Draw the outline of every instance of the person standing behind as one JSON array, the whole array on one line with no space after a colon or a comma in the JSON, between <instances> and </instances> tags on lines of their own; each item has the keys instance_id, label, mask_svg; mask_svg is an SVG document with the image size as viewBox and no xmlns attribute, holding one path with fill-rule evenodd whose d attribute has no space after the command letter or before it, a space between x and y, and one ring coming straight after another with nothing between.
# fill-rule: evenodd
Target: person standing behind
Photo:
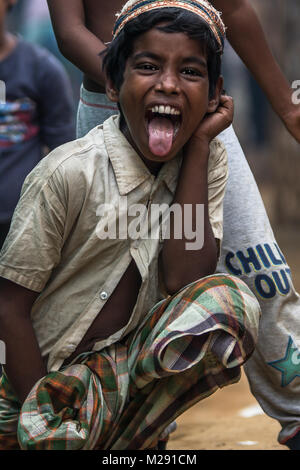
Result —
<instances>
[{"instance_id":1,"label":"person standing behind","mask_svg":"<svg viewBox=\"0 0 300 470\"><path fill-rule=\"evenodd\" d=\"M13 212L18 201L24 179L27 175L45 155L47 151L75 138L75 121L73 115L73 99L68 77L63 67L56 58L43 48L25 41L6 30L5 19L8 12L18 0L0 0L0 80L5 83L6 93L6 101L0 105L0 250L8 233Z\"/></svg>"},{"instance_id":2,"label":"person standing behind","mask_svg":"<svg viewBox=\"0 0 300 470\"><path fill-rule=\"evenodd\" d=\"M113 0L109 2L94 0L47 0L54 30L60 50L65 57L84 72L83 85L84 89L92 93L105 93L105 76L102 70L100 59L95 60L99 53L106 48L106 43L111 41L112 26L115 19L115 14L120 8L123 0ZM222 12L222 17L227 27L227 38L236 52L243 61L263 90L274 110L281 119L292 136L300 143L300 105L293 104L291 97L293 91L274 58L267 43L265 36L255 11L248 0L213 0L209 3Z\"/></svg>"}]
</instances>

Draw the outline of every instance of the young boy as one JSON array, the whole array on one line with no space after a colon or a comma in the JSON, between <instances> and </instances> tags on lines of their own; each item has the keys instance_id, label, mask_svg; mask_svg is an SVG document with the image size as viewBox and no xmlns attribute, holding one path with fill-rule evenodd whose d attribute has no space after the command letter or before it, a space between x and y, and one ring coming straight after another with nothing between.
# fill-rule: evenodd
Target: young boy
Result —
<instances>
[{"instance_id":1,"label":"young boy","mask_svg":"<svg viewBox=\"0 0 300 470\"><path fill-rule=\"evenodd\" d=\"M6 364L0 390L0 448L37 449L144 449L155 446L164 428L185 410L220 387L238 380L241 366L253 352L258 330L259 304L245 284L232 276L214 275L222 233L222 203L227 174L226 153L222 144L213 138L232 121L232 99L221 95L220 65L224 39L224 27L217 12L205 1L135 1L130 0L124 7L117 21L113 40L105 57L108 96L119 106L121 116L112 117L83 138L60 147L43 160L27 178L0 260L0 323L1 339L6 345ZM171 205L170 217L162 221L152 216L158 205L166 210ZM202 213L203 246L192 242L199 234L198 208ZM143 213L136 222L137 208Z\"/></svg>"},{"instance_id":2,"label":"young boy","mask_svg":"<svg viewBox=\"0 0 300 470\"><path fill-rule=\"evenodd\" d=\"M0 249L8 232L11 219L20 194L22 185L26 176L44 156L46 151L51 150L58 146L75 138L75 133L73 113L73 104L69 80L63 68L55 58L45 50L32 44L26 42L7 31L5 27L5 20L8 9L12 8L17 0L0 0L0 79L5 85L6 96L5 102L0 104Z\"/></svg>"}]
</instances>

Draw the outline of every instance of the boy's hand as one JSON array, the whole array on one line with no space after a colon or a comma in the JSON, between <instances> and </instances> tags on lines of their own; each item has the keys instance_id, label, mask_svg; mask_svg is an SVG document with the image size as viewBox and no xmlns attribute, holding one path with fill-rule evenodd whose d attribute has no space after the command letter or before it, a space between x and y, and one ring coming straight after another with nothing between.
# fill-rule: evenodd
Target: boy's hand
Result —
<instances>
[{"instance_id":1,"label":"boy's hand","mask_svg":"<svg viewBox=\"0 0 300 470\"><path fill-rule=\"evenodd\" d=\"M220 133L232 124L234 107L233 101L232 97L225 95L221 95L219 105L214 113L208 114L204 118L191 138L191 140L204 140L209 143Z\"/></svg>"}]
</instances>

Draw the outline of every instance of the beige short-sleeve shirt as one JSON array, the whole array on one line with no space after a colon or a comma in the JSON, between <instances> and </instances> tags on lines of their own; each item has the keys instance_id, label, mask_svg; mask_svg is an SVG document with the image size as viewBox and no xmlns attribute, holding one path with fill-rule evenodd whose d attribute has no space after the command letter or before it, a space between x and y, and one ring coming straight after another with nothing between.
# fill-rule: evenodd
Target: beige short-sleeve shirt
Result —
<instances>
[{"instance_id":1,"label":"beige short-sleeve shirt","mask_svg":"<svg viewBox=\"0 0 300 470\"><path fill-rule=\"evenodd\" d=\"M136 303L127 325L106 339L96 343L93 349L99 350L117 341L134 329L148 310L163 297L158 278L158 256L163 242L158 223L151 227L148 211L152 204L172 204L181 163L180 155L165 164L156 178L151 174L119 129L119 118L114 116L95 128L84 137L57 148L41 161L25 180L20 200L15 211L10 231L0 255L0 276L40 293L32 308L31 317L43 357L49 354L48 370L57 370L68 356L74 351L86 332L113 292L133 258L143 279ZM211 225L216 238L222 240L223 200L227 175L227 157L225 148L221 142L214 140L211 144L208 175L209 211ZM140 238L134 210L129 214L131 208L147 207L146 211L138 215L144 238ZM146 232L151 230L151 236L145 237ZM130 226L133 232L128 236ZM114 230L118 236L113 237Z\"/></svg>"}]
</instances>

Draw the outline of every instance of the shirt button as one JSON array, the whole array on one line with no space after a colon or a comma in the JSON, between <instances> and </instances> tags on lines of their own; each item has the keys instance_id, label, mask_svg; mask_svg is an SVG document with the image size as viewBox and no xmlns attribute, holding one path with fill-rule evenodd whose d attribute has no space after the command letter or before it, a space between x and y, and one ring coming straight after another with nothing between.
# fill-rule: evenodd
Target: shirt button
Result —
<instances>
[{"instance_id":1,"label":"shirt button","mask_svg":"<svg viewBox=\"0 0 300 470\"><path fill-rule=\"evenodd\" d=\"M109 297L108 296L107 292L103 291L100 293L100 296L101 300L105 300Z\"/></svg>"}]
</instances>

